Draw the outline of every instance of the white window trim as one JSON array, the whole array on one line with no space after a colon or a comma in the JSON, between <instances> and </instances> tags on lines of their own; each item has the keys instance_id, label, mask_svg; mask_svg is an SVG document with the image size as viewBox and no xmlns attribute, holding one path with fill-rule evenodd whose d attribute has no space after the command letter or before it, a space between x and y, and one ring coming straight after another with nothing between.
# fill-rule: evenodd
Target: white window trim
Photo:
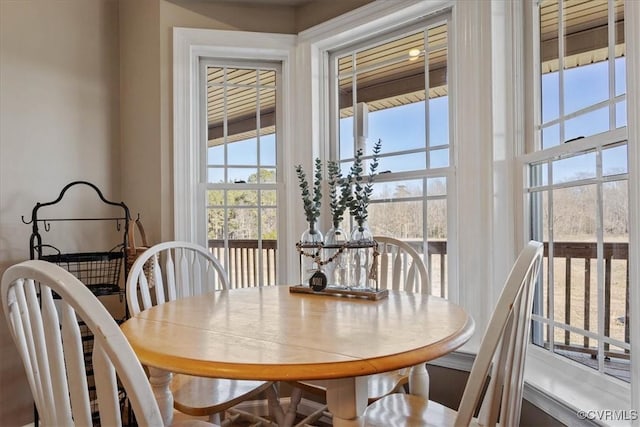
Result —
<instances>
[{"instance_id":1,"label":"white window trim","mask_svg":"<svg viewBox=\"0 0 640 427\"><path fill-rule=\"evenodd\" d=\"M625 29L627 72L627 90L629 189L629 229L630 337L632 350L631 367L631 385L598 372L533 345L529 345L525 375L526 388L546 394L564 406L576 410L640 410L640 313L640 147L640 63L640 2L626 1L625 6ZM522 23L523 7L535 7L535 2L525 2L523 6L517 4L504 18L518 25L506 25L508 45L517 46L518 39L530 49L540 43L526 34L534 34L530 22ZM507 49L510 71L504 80L516 82L521 87L527 87L524 82L532 80L535 65L520 55L517 49ZM558 407L542 401L540 407L561 421L572 425L581 423L575 412L558 411ZM539 114L524 102L524 97L509 98L506 111L517 111L520 117L533 116ZM518 204L518 212L524 213L523 174L516 174L520 184L515 189L520 193L513 198ZM524 152L524 143L520 128L516 127L510 135L517 143L515 155L520 157ZM519 245L526 237L527 221L523 219L520 223ZM531 125L534 120L526 123L526 134L533 135L535 131ZM640 420L627 420L619 425L640 425ZM540 87L528 87L528 100ZM523 171L523 156L516 161L518 170ZM535 154L526 155L529 161Z\"/></svg>"},{"instance_id":2,"label":"white window trim","mask_svg":"<svg viewBox=\"0 0 640 427\"><path fill-rule=\"evenodd\" d=\"M286 148L291 140L292 117L296 100L291 83L294 71L296 36L291 35L183 28L173 28L174 139L173 143L174 167L174 239L193 242L206 246L206 224L205 197L206 183L201 170L205 154L200 144L201 122L199 59L203 57L241 59L254 59L260 61L278 61L282 63L282 108L278 111L284 118L278 145L278 165L292 164L290 149ZM290 198L283 190L294 177L287 167L279 167L278 172L278 214L279 248L287 247L292 235L292 226L285 216ZM294 260L283 251L278 258L277 272L297 271ZM296 276L280 273L278 281L286 283Z\"/></svg>"}]
</instances>

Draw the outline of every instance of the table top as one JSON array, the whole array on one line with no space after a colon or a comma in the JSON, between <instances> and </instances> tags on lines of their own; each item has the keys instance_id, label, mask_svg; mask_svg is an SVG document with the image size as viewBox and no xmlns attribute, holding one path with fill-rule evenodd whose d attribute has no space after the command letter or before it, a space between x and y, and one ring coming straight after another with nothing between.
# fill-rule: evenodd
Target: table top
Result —
<instances>
[{"instance_id":1,"label":"table top","mask_svg":"<svg viewBox=\"0 0 640 427\"><path fill-rule=\"evenodd\" d=\"M390 291L388 298L376 301L341 297L290 293L288 286L235 289L186 298L162 304L141 312L123 324L122 329L143 364L178 373L236 379L271 380L312 380L342 378L373 374L411 366L440 357L460 347L471 337L474 327L473 319L460 307L439 297Z\"/></svg>"}]
</instances>

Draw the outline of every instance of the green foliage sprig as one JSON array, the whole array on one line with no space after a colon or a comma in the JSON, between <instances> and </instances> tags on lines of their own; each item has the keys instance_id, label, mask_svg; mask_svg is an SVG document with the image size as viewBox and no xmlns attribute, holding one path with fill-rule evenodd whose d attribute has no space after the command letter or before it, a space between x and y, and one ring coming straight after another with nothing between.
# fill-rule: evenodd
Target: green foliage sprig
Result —
<instances>
[{"instance_id":1,"label":"green foliage sprig","mask_svg":"<svg viewBox=\"0 0 640 427\"><path fill-rule=\"evenodd\" d=\"M352 199L351 185L342 185L342 174L338 162L329 160L327 164L328 174L328 181L330 200L330 209L332 217L332 224L334 228L338 228L340 223L343 219L343 215ZM340 194L338 194L338 189L340 186Z\"/></svg>"},{"instance_id":2,"label":"green foliage sprig","mask_svg":"<svg viewBox=\"0 0 640 427\"><path fill-rule=\"evenodd\" d=\"M314 175L313 188L310 190L306 175L300 164L295 167L297 174L306 218L309 223L316 222L320 215L320 211L322 195L321 193L322 171L322 162L317 158L314 165Z\"/></svg>"},{"instance_id":3,"label":"green foliage sprig","mask_svg":"<svg viewBox=\"0 0 640 427\"><path fill-rule=\"evenodd\" d=\"M354 162L347 177L345 184L349 186L353 186L353 195L349 203L349 209L351 214L358 225L361 229L368 216L368 207L371 195L373 191L373 178L379 164L379 155L381 151L381 141L380 139L374 144L372 160L369 166L369 172L366 181L363 175L364 169L362 157L363 153L363 149L358 149L354 157Z\"/></svg>"}]
</instances>

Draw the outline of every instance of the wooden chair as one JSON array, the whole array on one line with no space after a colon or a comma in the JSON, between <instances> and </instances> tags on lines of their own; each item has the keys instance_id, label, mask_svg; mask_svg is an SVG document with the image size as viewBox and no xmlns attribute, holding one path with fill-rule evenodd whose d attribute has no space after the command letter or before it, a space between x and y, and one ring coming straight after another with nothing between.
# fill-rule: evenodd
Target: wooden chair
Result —
<instances>
[{"instance_id":1,"label":"wooden chair","mask_svg":"<svg viewBox=\"0 0 640 427\"><path fill-rule=\"evenodd\" d=\"M229 280L220 262L203 247L189 242L170 241L154 245L139 256L131 267L126 286L126 293L129 310L133 316L155 305L182 298L229 288ZM189 415L196 416L209 416L212 421L219 422L220 414L241 402L255 397L260 393L273 386L273 383L261 381L246 381L211 378L203 378L184 375L174 375L171 386L174 398L174 408Z\"/></svg>"},{"instance_id":2,"label":"wooden chair","mask_svg":"<svg viewBox=\"0 0 640 427\"><path fill-rule=\"evenodd\" d=\"M8 268L2 276L1 291L2 304L10 331L24 365L28 382L43 426L93 425L91 403L96 404L101 425L123 425L117 379L122 384L139 426L161 426L162 422L160 411L145 373L135 354L116 322L95 295L78 279L57 265L43 261L34 260L21 263ZM93 334L93 348L89 360L93 369L96 397L89 393L84 351L80 320ZM181 425L212 425L201 421L186 421Z\"/></svg>"},{"instance_id":3,"label":"wooden chair","mask_svg":"<svg viewBox=\"0 0 640 427\"><path fill-rule=\"evenodd\" d=\"M419 253L405 242L391 237L383 236L375 236L374 239L378 244L379 259L378 278L380 288L385 289L402 290L406 292L415 292L429 294L429 279L426 267ZM409 368L368 376L368 402L371 404L382 397L395 392L403 391L405 386L409 381L410 368ZM326 397L326 391L324 387L308 382L294 382L294 386L318 396Z\"/></svg>"},{"instance_id":4,"label":"wooden chair","mask_svg":"<svg viewBox=\"0 0 640 427\"><path fill-rule=\"evenodd\" d=\"M519 424L522 396L524 363L529 336L534 289L542 261L543 249L542 243L530 241L520 254L507 280L487 328L464 391L461 402L457 411L415 395L395 393L382 398L369 406L365 412L365 425L370 427L381 426L467 426L471 425L496 426L498 418L502 426L515 426ZM493 366L487 389L483 392L492 362ZM478 418L473 417L480 401L481 403Z\"/></svg>"}]
</instances>

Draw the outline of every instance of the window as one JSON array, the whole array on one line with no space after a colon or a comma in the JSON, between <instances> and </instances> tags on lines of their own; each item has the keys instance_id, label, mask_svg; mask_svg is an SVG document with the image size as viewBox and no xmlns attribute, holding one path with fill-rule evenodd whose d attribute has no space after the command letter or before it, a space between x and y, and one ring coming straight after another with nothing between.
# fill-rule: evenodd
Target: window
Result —
<instances>
[{"instance_id":1,"label":"window","mask_svg":"<svg viewBox=\"0 0 640 427\"><path fill-rule=\"evenodd\" d=\"M453 184L453 165L451 145L448 70L449 40L448 35L449 15L442 14L409 27L330 52L329 60L331 105L332 157L340 162L343 175L347 174L358 150L362 150L365 160L371 160L374 143L381 139L382 148L370 203L368 222L374 235L389 235L405 240L423 254L429 269L432 292L436 295L447 296L447 255L449 189Z\"/></svg>"},{"instance_id":2,"label":"window","mask_svg":"<svg viewBox=\"0 0 640 427\"><path fill-rule=\"evenodd\" d=\"M271 63L256 64L228 61L221 63L204 59L202 66L206 88L206 140L207 226L208 246L223 263L234 286L241 287L276 284L277 227L277 157L278 134L277 113L279 80L281 71L279 65Z\"/></svg>"},{"instance_id":3,"label":"window","mask_svg":"<svg viewBox=\"0 0 640 427\"><path fill-rule=\"evenodd\" d=\"M624 2L620 0L599 1L543 0L537 6L537 29L540 42L538 52L539 80L537 138L524 158L526 176L525 191L527 195L531 237L544 242L546 260L543 277L539 284L534 303L533 343L554 353L626 382L630 382L629 265L628 155L627 150L624 21Z\"/></svg>"}]
</instances>

